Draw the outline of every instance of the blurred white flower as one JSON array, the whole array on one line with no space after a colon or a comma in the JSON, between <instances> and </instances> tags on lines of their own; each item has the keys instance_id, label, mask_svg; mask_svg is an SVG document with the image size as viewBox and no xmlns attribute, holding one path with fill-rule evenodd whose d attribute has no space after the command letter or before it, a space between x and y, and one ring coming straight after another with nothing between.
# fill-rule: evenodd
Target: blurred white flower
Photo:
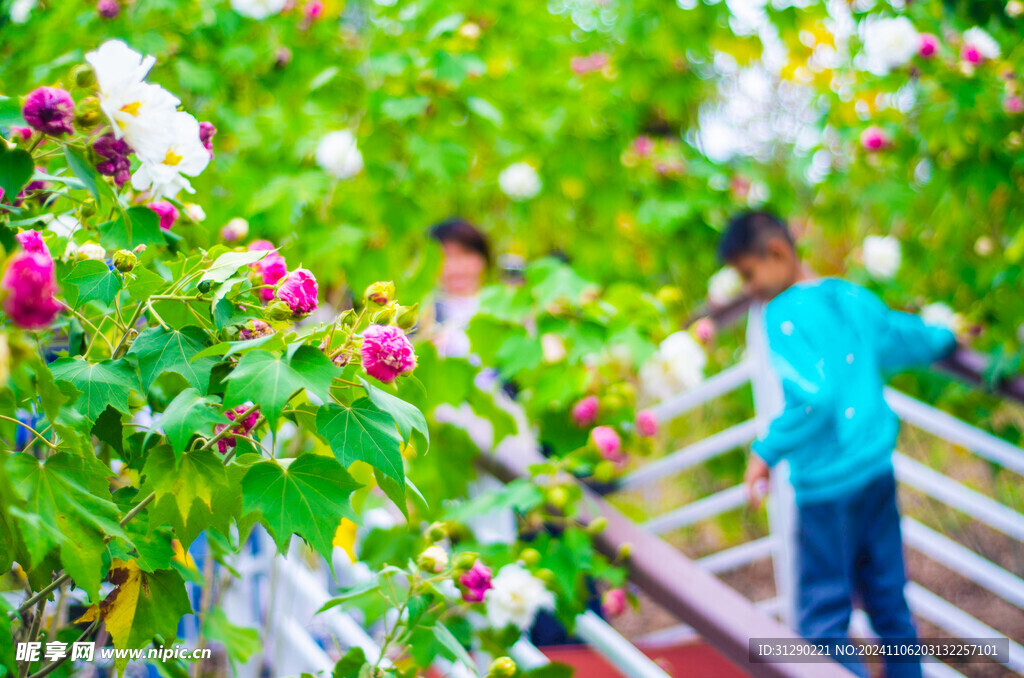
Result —
<instances>
[{"instance_id":1,"label":"blurred white flower","mask_svg":"<svg viewBox=\"0 0 1024 678\"><path fill-rule=\"evenodd\" d=\"M525 162L517 162L506 167L498 176L499 187L510 199L517 201L525 201L534 197L541 191L542 183L536 168Z\"/></svg>"},{"instance_id":2,"label":"blurred white flower","mask_svg":"<svg viewBox=\"0 0 1024 678\"><path fill-rule=\"evenodd\" d=\"M348 179L362 171L364 167L363 158L357 147L355 136L348 130L341 130L328 133L321 138L316 149L315 156L317 164L329 174L339 179Z\"/></svg>"},{"instance_id":3,"label":"blurred white flower","mask_svg":"<svg viewBox=\"0 0 1024 678\"><path fill-rule=\"evenodd\" d=\"M71 213L57 215L50 215L46 227L60 237L68 238L81 227L80 223Z\"/></svg>"},{"instance_id":4,"label":"blurred white flower","mask_svg":"<svg viewBox=\"0 0 1024 678\"><path fill-rule=\"evenodd\" d=\"M945 328L957 333L961 332L964 328L965 324L964 318L947 305L940 302L936 302L927 305L922 308L920 316L926 324Z\"/></svg>"},{"instance_id":5,"label":"blurred white flower","mask_svg":"<svg viewBox=\"0 0 1024 678\"><path fill-rule=\"evenodd\" d=\"M72 242L68 242L68 246L65 250L65 259L77 259L81 261L85 259L94 259L97 261L101 261L106 258L106 250L94 243L85 243L81 245L76 245Z\"/></svg>"},{"instance_id":6,"label":"blurred white flower","mask_svg":"<svg viewBox=\"0 0 1024 678\"><path fill-rule=\"evenodd\" d=\"M997 59L1001 54L1001 50L997 41L988 33L980 27L974 27L964 32L963 37L963 45L972 47L985 59Z\"/></svg>"},{"instance_id":7,"label":"blurred white flower","mask_svg":"<svg viewBox=\"0 0 1024 678\"><path fill-rule=\"evenodd\" d=\"M138 153L142 164L132 177L132 187L140 191L149 189L154 199L175 197L182 188L189 192L194 192L189 182L183 175L196 176L206 168L210 161L210 155L202 143L199 134L199 123L192 115L182 112L176 112L172 120L172 135L168 142L158 151L148 156Z\"/></svg>"},{"instance_id":8,"label":"blurred white flower","mask_svg":"<svg viewBox=\"0 0 1024 678\"><path fill-rule=\"evenodd\" d=\"M287 5L287 0L231 0L231 7L238 13L244 16L254 19L263 19L275 14L280 13Z\"/></svg>"},{"instance_id":9,"label":"blurred white flower","mask_svg":"<svg viewBox=\"0 0 1024 678\"><path fill-rule=\"evenodd\" d=\"M864 53L869 70L883 73L902 65L914 58L918 52L921 42L920 35L909 19L903 16L895 18L883 18L871 20L864 27Z\"/></svg>"},{"instance_id":10,"label":"blurred white flower","mask_svg":"<svg viewBox=\"0 0 1024 678\"><path fill-rule=\"evenodd\" d=\"M876 279L890 279L895 276L901 265L901 246L899 240L893 236L867 236L863 243L863 263L869 274Z\"/></svg>"},{"instance_id":11,"label":"blurred white flower","mask_svg":"<svg viewBox=\"0 0 1024 678\"><path fill-rule=\"evenodd\" d=\"M240 217L235 217L228 221L222 228L220 232L222 238L228 241L232 241L244 239L249 234L249 225L248 221Z\"/></svg>"},{"instance_id":12,"label":"blurred white flower","mask_svg":"<svg viewBox=\"0 0 1024 678\"><path fill-rule=\"evenodd\" d=\"M724 306L734 299L742 292L743 284L740 275L734 268L728 266L722 268L710 277L708 283L708 301L714 306Z\"/></svg>"},{"instance_id":13,"label":"blurred white flower","mask_svg":"<svg viewBox=\"0 0 1024 678\"><path fill-rule=\"evenodd\" d=\"M140 157L153 154L166 144L173 125L171 121L180 102L178 98L158 85L147 83L143 80L156 61L154 56L144 56L129 47L122 40L108 40L95 50L86 54L85 59L92 67L98 83L100 106L109 119L116 139L125 138L129 145Z\"/></svg>"},{"instance_id":14,"label":"blurred white flower","mask_svg":"<svg viewBox=\"0 0 1024 678\"><path fill-rule=\"evenodd\" d=\"M547 363L556 363L565 358L567 354L567 350L564 342L558 334L549 332L540 335L543 359Z\"/></svg>"},{"instance_id":15,"label":"blurred white flower","mask_svg":"<svg viewBox=\"0 0 1024 678\"><path fill-rule=\"evenodd\" d=\"M38 0L14 0L9 9L9 15L12 23L17 24L23 24L27 22L32 12L38 4Z\"/></svg>"},{"instance_id":16,"label":"blurred white flower","mask_svg":"<svg viewBox=\"0 0 1024 678\"><path fill-rule=\"evenodd\" d=\"M989 236L981 236L976 240L974 248L976 253L981 256L988 256L994 251L994 242Z\"/></svg>"},{"instance_id":17,"label":"blurred white flower","mask_svg":"<svg viewBox=\"0 0 1024 678\"><path fill-rule=\"evenodd\" d=\"M645 396L653 400L663 400L694 387L703 380L707 357L704 350L688 332L680 331L669 336L661 342L657 351L641 368L639 374L641 389Z\"/></svg>"},{"instance_id":18,"label":"blurred white flower","mask_svg":"<svg viewBox=\"0 0 1024 678\"><path fill-rule=\"evenodd\" d=\"M502 629L510 624L524 630L532 624L538 612L542 609L550 610L554 608L555 600L553 593L546 588L544 583L519 564L514 563L503 566L492 580L492 588L487 591L485 597L486 612L489 623L496 629Z\"/></svg>"},{"instance_id":19,"label":"blurred white flower","mask_svg":"<svg viewBox=\"0 0 1024 678\"><path fill-rule=\"evenodd\" d=\"M199 205L194 203L185 203L184 206L186 215L193 221L197 223L203 222L206 218L205 210Z\"/></svg>"}]
</instances>

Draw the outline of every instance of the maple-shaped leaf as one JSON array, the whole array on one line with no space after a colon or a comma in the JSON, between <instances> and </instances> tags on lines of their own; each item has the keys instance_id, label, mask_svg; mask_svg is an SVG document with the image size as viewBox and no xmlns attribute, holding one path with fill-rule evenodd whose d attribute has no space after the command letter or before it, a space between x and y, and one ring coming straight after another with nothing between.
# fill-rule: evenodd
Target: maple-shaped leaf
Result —
<instances>
[{"instance_id":1,"label":"maple-shaped leaf","mask_svg":"<svg viewBox=\"0 0 1024 678\"><path fill-rule=\"evenodd\" d=\"M12 509L12 513L19 518L19 529L35 567L54 547L59 547L61 564L74 581L88 593L91 600L97 600L101 579L106 535L128 539L119 524L119 509L110 499L108 478L114 475L94 457L87 458L59 452L42 463L29 453L12 454L7 461L7 472L11 476L16 491L24 501L24 510Z\"/></svg>"},{"instance_id":2,"label":"maple-shaped leaf","mask_svg":"<svg viewBox=\"0 0 1024 678\"><path fill-rule=\"evenodd\" d=\"M179 374L194 388L204 394L208 391L211 371L217 363L217 359L212 357L196 358L198 354L206 348L208 343L206 334L201 328L194 326L187 326L179 330L170 330L162 328L150 328L141 333L132 345L129 354L137 359L143 389L148 390L154 381L162 374L169 371Z\"/></svg>"},{"instance_id":3,"label":"maple-shaped leaf","mask_svg":"<svg viewBox=\"0 0 1024 678\"><path fill-rule=\"evenodd\" d=\"M137 562L114 559L111 563L108 579L116 587L97 605L92 606L73 623L89 622L99 619L103 621L116 649L143 649L150 645L157 633L168 641L176 637L177 627L181 617L193 611L181 576L173 569L162 569L151 573L141 570ZM128 658L114 658L119 677L123 675Z\"/></svg>"},{"instance_id":4,"label":"maple-shaped leaf","mask_svg":"<svg viewBox=\"0 0 1024 678\"><path fill-rule=\"evenodd\" d=\"M279 460L267 460L253 464L241 481L244 511L256 510L262 516L261 522L268 528L282 553L286 550L292 533L301 536L330 561L335 535L342 516L357 520L349 502L351 493L363 485L353 479L338 461L330 457L307 453L293 460L285 467Z\"/></svg>"},{"instance_id":5,"label":"maple-shaped leaf","mask_svg":"<svg viewBox=\"0 0 1024 678\"><path fill-rule=\"evenodd\" d=\"M138 388L138 376L130 363L123 359L114 361L88 362L80 357L59 359L50 364L50 370L55 381L69 381L81 394L73 406L90 420L95 421L109 405L125 414L130 414L128 401L130 390Z\"/></svg>"}]
</instances>

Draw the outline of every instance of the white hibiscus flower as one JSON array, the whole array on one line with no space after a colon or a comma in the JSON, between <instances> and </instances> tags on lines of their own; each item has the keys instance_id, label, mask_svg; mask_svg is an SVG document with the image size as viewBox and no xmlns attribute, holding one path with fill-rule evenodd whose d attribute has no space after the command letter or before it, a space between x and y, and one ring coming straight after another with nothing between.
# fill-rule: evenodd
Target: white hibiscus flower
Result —
<instances>
[{"instance_id":1,"label":"white hibiscus flower","mask_svg":"<svg viewBox=\"0 0 1024 678\"><path fill-rule=\"evenodd\" d=\"M206 168L210 161L210 155L199 138L199 122L188 113L176 112L171 123L171 136L169 142L152 154L138 153L142 164L132 177L132 187L140 191L149 189L155 199L174 197L183 189L189 192L194 192L185 176L196 176Z\"/></svg>"},{"instance_id":2,"label":"white hibiscus flower","mask_svg":"<svg viewBox=\"0 0 1024 678\"><path fill-rule=\"evenodd\" d=\"M525 162L517 162L505 168L498 176L499 187L510 199L517 201L524 201L535 197L541 190L542 184L539 174L533 166Z\"/></svg>"},{"instance_id":3,"label":"white hibiscus flower","mask_svg":"<svg viewBox=\"0 0 1024 678\"><path fill-rule=\"evenodd\" d=\"M657 351L642 367L639 374L641 389L647 398L660 401L697 386L704 378L707 357L703 348L692 338L688 332L680 331L669 336L661 342Z\"/></svg>"},{"instance_id":4,"label":"white hibiscus flower","mask_svg":"<svg viewBox=\"0 0 1024 678\"><path fill-rule=\"evenodd\" d=\"M321 138L316 149L315 156L317 164L329 174L339 179L348 179L361 172L364 166L362 155L358 149L354 134L348 130L340 130L328 133Z\"/></svg>"},{"instance_id":5,"label":"white hibiscus flower","mask_svg":"<svg viewBox=\"0 0 1024 678\"><path fill-rule=\"evenodd\" d=\"M154 148L158 148L166 144L171 121L181 100L158 85L147 83L143 80L156 61L154 56L144 56L119 40L107 40L97 49L86 54L86 61L93 67L99 90L100 107L110 120L115 137L122 138L139 154L152 153Z\"/></svg>"},{"instance_id":6,"label":"white hibiscus flower","mask_svg":"<svg viewBox=\"0 0 1024 678\"><path fill-rule=\"evenodd\" d=\"M728 266L721 269L711 276L708 282L708 301L714 306L724 306L741 294L743 285L740 275L734 268Z\"/></svg>"},{"instance_id":7,"label":"white hibiscus flower","mask_svg":"<svg viewBox=\"0 0 1024 678\"><path fill-rule=\"evenodd\" d=\"M553 593L545 588L544 583L519 564L510 564L503 567L492 580L492 588L487 591L485 597L486 615L491 626L497 629L502 629L511 624L520 629L526 629L532 624L538 612L542 609L552 610L556 604Z\"/></svg>"},{"instance_id":8,"label":"white hibiscus flower","mask_svg":"<svg viewBox=\"0 0 1024 678\"><path fill-rule=\"evenodd\" d=\"M988 33L983 29L979 27L975 27L965 31L963 35L963 43L972 47L985 59L997 59L1001 54L1001 50L997 41Z\"/></svg>"},{"instance_id":9,"label":"white hibiscus flower","mask_svg":"<svg viewBox=\"0 0 1024 678\"><path fill-rule=\"evenodd\" d=\"M893 236L867 236L863 243L863 263L868 272L873 278L885 280L891 279L895 276L901 265L901 248L900 241Z\"/></svg>"},{"instance_id":10,"label":"white hibiscus flower","mask_svg":"<svg viewBox=\"0 0 1024 678\"><path fill-rule=\"evenodd\" d=\"M920 35L909 19L905 17L875 19L865 24L863 33L864 37L864 52L868 69L880 73L885 73L910 61L918 52L921 41Z\"/></svg>"},{"instance_id":11,"label":"white hibiscus flower","mask_svg":"<svg viewBox=\"0 0 1024 678\"><path fill-rule=\"evenodd\" d=\"M246 17L259 20L280 13L287 6L287 0L231 0L231 7L238 13Z\"/></svg>"}]
</instances>

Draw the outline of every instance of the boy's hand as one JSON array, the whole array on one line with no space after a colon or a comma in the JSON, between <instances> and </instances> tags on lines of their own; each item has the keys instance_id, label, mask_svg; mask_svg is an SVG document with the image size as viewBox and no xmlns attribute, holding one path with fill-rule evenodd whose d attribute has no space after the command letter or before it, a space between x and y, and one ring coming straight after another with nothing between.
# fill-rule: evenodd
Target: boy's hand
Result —
<instances>
[{"instance_id":1,"label":"boy's hand","mask_svg":"<svg viewBox=\"0 0 1024 678\"><path fill-rule=\"evenodd\" d=\"M747 489L748 501L751 507L755 510L759 508L763 499L768 493L768 484L770 477L770 468L765 462L755 455L750 455L747 468L745 473L744 480Z\"/></svg>"}]
</instances>

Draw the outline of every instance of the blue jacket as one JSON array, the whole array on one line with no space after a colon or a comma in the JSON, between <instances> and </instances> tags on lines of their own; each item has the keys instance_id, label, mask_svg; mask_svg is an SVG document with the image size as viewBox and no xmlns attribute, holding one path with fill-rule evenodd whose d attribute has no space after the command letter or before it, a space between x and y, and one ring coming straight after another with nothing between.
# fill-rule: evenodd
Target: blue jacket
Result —
<instances>
[{"instance_id":1,"label":"blue jacket","mask_svg":"<svg viewBox=\"0 0 1024 678\"><path fill-rule=\"evenodd\" d=\"M780 415L772 421L765 435L754 442L751 450L771 466L784 457L790 462L790 477L798 504L840 497L853 492L892 466L891 455L898 434L898 420L883 398L883 372L929 363L951 354L956 345L955 336L947 329L928 325L918 316L889 309L876 295L864 288L836 278L822 278L793 285L766 304L763 316L771 364L778 377L786 406Z\"/></svg>"}]
</instances>

